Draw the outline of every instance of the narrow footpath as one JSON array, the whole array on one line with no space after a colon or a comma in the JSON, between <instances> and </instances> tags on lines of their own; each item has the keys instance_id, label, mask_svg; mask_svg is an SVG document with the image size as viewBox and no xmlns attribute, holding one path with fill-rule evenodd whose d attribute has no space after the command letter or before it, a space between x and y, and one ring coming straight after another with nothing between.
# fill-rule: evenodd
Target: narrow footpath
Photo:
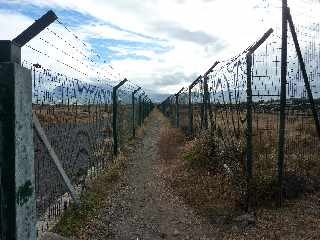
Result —
<instances>
[{"instance_id":1,"label":"narrow footpath","mask_svg":"<svg viewBox=\"0 0 320 240\"><path fill-rule=\"evenodd\" d=\"M218 231L208 224L189 207L182 202L165 183L158 172L160 162L157 151L160 128L164 120L163 116L155 109L152 113L145 127L144 133L144 137L137 147L136 153L130 159L124 175L107 199L107 208L102 210L94 221L96 227L93 233L88 236L89 239L115 239L127 240L185 239L219 239L214 236Z\"/></svg>"}]
</instances>

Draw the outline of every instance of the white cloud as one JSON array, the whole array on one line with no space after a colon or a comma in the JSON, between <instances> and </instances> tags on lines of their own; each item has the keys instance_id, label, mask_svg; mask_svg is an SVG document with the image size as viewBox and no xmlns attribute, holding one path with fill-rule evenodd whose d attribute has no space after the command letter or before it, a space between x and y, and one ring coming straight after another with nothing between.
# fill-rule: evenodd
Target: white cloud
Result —
<instances>
[{"instance_id":1,"label":"white cloud","mask_svg":"<svg viewBox=\"0 0 320 240\"><path fill-rule=\"evenodd\" d=\"M128 46L113 46L108 48L120 55L134 54L148 57L150 60L137 60L131 59L115 60L110 63L131 80L155 92L162 91L176 92L186 82L190 82L193 78L206 70L215 60L227 58L241 51L264 33L268 28L279 26L281 18L280 0L211 0L151 0L147 1L135 0L79 0L75 1L55 0L13 0L22 3L57 8L70 9L94 16L101 20L97 23L81 26L75 30L85 39L91 36L121 40L128 40L142 42L155 42L165 48L170 46L170 51L159 54L151 49L139 49ZM293 15L298 22L307 22L311 17L315 20L319 20L319 4L308 11L308 16L301 14L301 10L312 0L289 0ZM27 22L24 16L16 14L9 26L18 26L15 30L7 26L4 20L0 20L1 38L9 38L4 35L13 36L18 29L23 29ZM173 81L176 77L185 78L167 87L162 84L166 83L165 78ZM137 32L149 36L167 40L165 41L155 41L130 32ZM103 20L130 31L128 32L113 28L103 23ZM7 16L3 17L5 13L0 11L1 19L8 19ZM271 7L267 6L271 2ZM170 75L174 76L169 79Z\"/></svg>"}]
</instances>

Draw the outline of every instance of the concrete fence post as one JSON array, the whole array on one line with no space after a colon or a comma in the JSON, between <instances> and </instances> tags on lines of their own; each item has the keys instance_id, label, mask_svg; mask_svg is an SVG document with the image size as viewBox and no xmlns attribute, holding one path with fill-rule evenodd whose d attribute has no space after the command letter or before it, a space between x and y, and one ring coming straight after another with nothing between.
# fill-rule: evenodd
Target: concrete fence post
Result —
<instances>
[{"instance_id":1,"label":"concrete fence post","mask_svg":"<svg viewBox=\"0 0 320 240\"><path fill-rule=\"evenodd\" d=\"M32 114L32 80L31 71L25 68L21 67L21 51L20 47L10 41L0 41L0 140L0 155L1 199L1 239L36 240L36 208L34 162L34 156Z\"/></svg>"}]
</instances>

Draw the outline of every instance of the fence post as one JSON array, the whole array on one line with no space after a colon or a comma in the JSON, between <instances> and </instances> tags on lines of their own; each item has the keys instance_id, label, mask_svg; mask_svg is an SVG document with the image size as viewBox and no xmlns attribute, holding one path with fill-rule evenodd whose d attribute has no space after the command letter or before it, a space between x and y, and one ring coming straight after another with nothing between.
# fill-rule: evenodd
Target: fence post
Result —
<instances>
[{"instance_id":1,"label":"fence post","mask_svg":"<svg viewBox=\"0 0 320 240\"><path fill-rule=\"evenodd\" d=\"M36 240L36 205L35 186L34 163L34 154L32 120L32 78L30 70L21 67L21 48L48 26L58 18L52 11L49 11L14 39L11 41L0 41L0 147L0 199L1 203L0 210L0 239L32 240Z\"/></svg>"},{"instance_id":2,"label":"fence post","mask_svg":"<svg viewBox=\"0 0 320 240\"><path fill-rule=\"evenodd\" d=\"M204 129L208 129L208 78L206 74L203 79L204 96L203 111L204 111L203 114L204 114L203 119Z\"/></svg>"},{"instance_id":3,"label":"fence post","mask_svg":"<svg viewBox=\"0 0 320 240\"><path fill-rule=\"evenodd\" d=\"M146 117L146 112L147 114L146 109L147 111L146 107L146 103L147 95L145 95L145 97L143 99L143 124Z\"/></svg>"},{"instance_id":4,"label":"fence post","mask_svg":"<svg viewBox=\"0 0 320 240\"><path fill-rule=\"evenodd\" d=\"M179 128L179 94L177 94L175 95L176 107L176 128Z\"/></svg>"},{"instance_id":5,"label":"fence post","mask_svg":"<svg viewBox=\"0 0 320 240\"><path fill-rule=\"evenodd\" d=\"M202 76L201 75L189 86L188 97L188 121L189 135L192 136L193 134L193 116L192 99L192 95L191 97L193 87L201 80Z\"/></svg>"},{"instance_id":6,"label":"fence post","mask_svg":"<svg viewBox=\"0 0 320 240\"><path fill-rule=\"evenodd\" d=\"M247 192L246 201L247 199L246 207L248 212L249 211L251 206L251 197L252 191L251 187L252 173L252 75L251 77L252 71L252 57L251 53L248 53L246 57L247 73L247 89L246 116L246 170Z\"/></svg>"},{"instance_id":7,"label":"fence post","mask_svg":"<svg viewBox=\"0 0 320 240\"><path fill-rule=\"evenodd\" d=\"M204 81L203 85L204 89L204 125L205 129L208 129L208 111L210 115L210 120L212 120L212 114L210 102L210 97L208 87L208 82L209 78L208 75L213 72L214 68L221 62L217 61L207 70L207 71L204 75Z\"/></svg>"},{"instance_id":8,"label":"fence post","mask_svg":"<svg viewBox=\"0 0 320 240\"><path fill-rule=\"evenodd\" d=\"M252 136L253 132L252 121L253 121L252 116L253 101L252 86L252 55L255 51L258 48L266 41L268 37L272 34L273 30L271 27L254 45L249 48L246 56L247 74L247 88L246 93L247 91L246 114L246 124L247 122L246 129L246 166L245 164L246 170L247 192L246 207L248 212L251 210L252 204L251 198L254 193L252 187L252 154L253 156L252 147Z\"/></svg>"},{"instance_id":9,"label":"fence post","mask_svg":"<svg viewBox=\"0 0 320 240\"><path fill-rule=\"evenodd\" d=\"M133 138L135 138L135 95L141 88L140 86L139 88L133 91L132 94L132 124Z\"/></svg>"},{"instance_id":10,"label":"fence post","mask_svg":"<svg viewBox=\"0 0 320 240\"><path fill-rule=\"evenodd\" d=\"M32 80L31 71L20 66L21 48L11 41L0 41L0 50L1 54L0 59L0 154L1 200L1 239L36 239L36 214L34 162L33 131L32 126Z\"/></svg>"},{"instance_id":11,"label":"fence post","mask_svg":"<svg viewBox=\"0 0 320 240\"><path fill-rule=\"evenodd\" d=\"M142 124L142 110L143 112L142 107L142 97L144 94L143 92L140 96L139 94L139 125L141 128Z\"/></svg>"},{"instance_id":12,"label":"fence post","mask_svg":"<svg viewBox=\"0 0 320 240\"><path fill-rule=\"evenodd\" d=\"M281 58L281 81L280 104L279 122L278 143L278 156L277 154L278 162L278 173L279 195L279 205L282 206L282 189L284 158L285 136L285 123L286 123L285 119L286 115L285 111L286 105L286 86L287 82L286 78L287 74L287 32L288 28L287 23L288 18L287 17L287 0L282 0L282 35Z\"/></svg>"},{"instance_id":13,"label":"fence post","mask_svg":"<svg viewBox=\"0 0 320 240\"><path fill-rule=\"evenodd\" d=\"M179 92L175 94L175 98L176 110L176 128L179 128L180 126L180 114L179 110L180 112L179 105L179 97L181 93L184 89L184 86Z\"/></svg>"},{"instance_id":14,"label":"fence post","mask_svg":"<svg viewBox=\"0 0 320 240\"><path fill-rule=\"evenodd\" d=\"M192 98L191 96L192 92L192 88L193 87L189 86L188 93L188 125L189 135L192 136L193 132L193 119L192 102Z\"/></svg>"},{"instance_id":15,"label":"fence post","mask_svg":"<svg viewBox=\"0 0 320 240\"><path fill-rule=\"evenodd\" d=\"M118 140L117 123L117 116L118 112L117 105L118 98L117 97L117 90L124 84L129 80L125 79L124 80L119 83L119 84L114 87L113 88L113 92L112 96L113 104L112 102L113 108L113 120L112 124L113 128L113 152L115 156L118 154Z\"/></svg>"}]
</instances>

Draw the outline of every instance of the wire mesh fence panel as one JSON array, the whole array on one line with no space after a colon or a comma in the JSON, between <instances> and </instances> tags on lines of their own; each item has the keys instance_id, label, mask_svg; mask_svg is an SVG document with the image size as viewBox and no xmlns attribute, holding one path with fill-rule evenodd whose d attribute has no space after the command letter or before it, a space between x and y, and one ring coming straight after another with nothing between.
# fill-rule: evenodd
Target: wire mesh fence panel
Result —
<instances>
[{"instance_id":1,"label":"wire mesh fence panel","mask_svg":"<svg viewBox=\"0 0 320 240\"><path fill-rule=\"evenodd\" d=\"M298 59L297 53L291 33L289 28L288 35L288 54L287 67L286 102L284 166L283 193L285 198L295 197L308 190L313 189L319 175L319 164L317 164L319 157L319 138L316 131L316 127L303 76L301 66ZM268 40L255 51L253 58L253 74L252 85L254 106L253 121L253 147L254 175L256 179L260 184L265 186L265 191L269 195L269 199L273 197L272 193L277 186L278 152L279 111L280 105L281 51L281 30L279 26L275 26L275 31ZM313 19L304 18L303 25L295 24L299 42L301 48L304 61L306 65L310 85L318 112L319 96L319 68L320 58L319 51L320 47L319 36L319 23L315 23ZM293 16L293 20L300 15L299 11L296 7L296 1L288 1ZM276 8L272 3L269 8Z\"/></svg>"},{"instance_id":2,"label":"wire mesh fence panel","mask_svg":"<svg viewBox=\"0 0 320 240\"><path fill-rule=\"evenodd\" d=\"M61 162L62 165L73 186L77 186L79 193L84 189L88 180L98 175L108 161L112 158L111 151L112 146L111 133L111 104L111 94L110 89L85 83L78 80L69 78L61 74L50 71L41 67L33 68L33 113L37 116L52 147ZM36 132L34 133L35 151L35 171L36 183L37 205L38 216L42 222L48 225L48 221L61 214L63 209L67 207L71 199L67 192L59 173L50 156L48 151Z\"/></svg>"},{"instance_id":3,"label":"wire mesh fence panel","mask_svg":"<svg viewBox=\"0 0 320 240\"><path fill-rule=\"evenodd\" d=\"M59 219L65 209L73 202L70 188L66 186L66 181L62 176L69 178L72 186L80 194L84 191L92 179L96 178L107 166L114 155L113 117L113 110L112 93L113 89L123 78L102 56L94 51L89 44L84 42L66 25L59 21L46 28L22 49L22 65L30 69L32 73L32 110L34 115L39 121L44 134L49 141L50 149L54 151L57 156L62 168L60 169L52 158L52 154L39 135L38 129L34 128L34 137L36 192L38 226L37 225L39 235L51 228ZM117 116L118 142L121 150L133 137L132 91L140 87L127 81L126 85L118 90L118 112ZM136 101L136 108L135 125L138 126L139 107Z\"/></svg>"},{"instance_id":4,"label":"wire mesh fence panel","mask_svg":"<svg viewBox=\"0 0 320 240\"><path fill-rule=\"evenodd\" d=\"M245 115L245 107L244 103L246 100L246 62L245 53L239 56L219 65L210 76L209 86L210 94L210 103L209 112L210 126L216 130L218 135L222 137L226 143L231 145L238 144L240 140L242 143L244 137Z\"/></svg>"},{"instance_id":5,"label":"wire mesh fence panel","mask_svg":"<svg viewBox=\"0 0 320 240\"><path fill-rule=\"evenodd\" d=\"M119 146L121 150L130 140L131 140L133 135L132 118L132 101L131 92L125 91L127 90L122 90L120 89L118 93L118 125L117 123L118 129Z\"/></svg>"}]
</instances>

